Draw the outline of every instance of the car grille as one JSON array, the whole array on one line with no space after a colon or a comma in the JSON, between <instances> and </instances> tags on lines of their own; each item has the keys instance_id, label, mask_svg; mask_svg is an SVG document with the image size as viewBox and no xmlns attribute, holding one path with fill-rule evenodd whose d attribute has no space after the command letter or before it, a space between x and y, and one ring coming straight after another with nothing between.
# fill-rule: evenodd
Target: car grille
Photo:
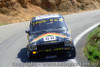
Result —
<instances>
[{"instance_id":1,"label":"car grille","mask_svg":"<svg viewBox=\"0 0 100 67\"><path fill-rule=\"evenodd\" d=\"M38 45L37 48L38 50L42 50L51 49L60 48L64 47L64 42L61 43L53 44L46 45L48 44L44 45Z\"/></svg>"}]
</instances>

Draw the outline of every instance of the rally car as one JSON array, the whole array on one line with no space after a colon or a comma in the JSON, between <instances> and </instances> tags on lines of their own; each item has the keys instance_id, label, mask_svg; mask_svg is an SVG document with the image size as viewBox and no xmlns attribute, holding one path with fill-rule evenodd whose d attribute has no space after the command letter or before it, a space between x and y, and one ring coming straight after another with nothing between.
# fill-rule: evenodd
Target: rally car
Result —
<instances>
[{"instance_id":1,"label":"rally car","mask_svg":"<svg viewBox=\"0 0 100 67\"><path fill-rule=\"evenodd\" d=\"M51 14L47 15L37 16L32 19L29 26L29 30L26 31L27 35L28 33L27 37L28 41L27 50L27 55L29 59L42 58L42 57L53 56L59 56L63 55L73 58L76 56L76 53L73 41L71 35L71 33L67 27L67 26L62 15L56 14Z\"/></svg>"}]
</instances>

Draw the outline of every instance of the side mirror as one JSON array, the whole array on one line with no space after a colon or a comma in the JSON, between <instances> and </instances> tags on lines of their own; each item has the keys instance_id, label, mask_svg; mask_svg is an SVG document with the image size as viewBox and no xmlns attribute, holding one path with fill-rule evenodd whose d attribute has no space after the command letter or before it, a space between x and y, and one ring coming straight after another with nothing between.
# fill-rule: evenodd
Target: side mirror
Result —
<instances>
[{"instance_id":1,"label":"side mirror","mask_svg":"<svg viewBox=\"0 0 100 67\"><path fill-rule=\"evenodd\" d=\"M24 31L28 34L30 34L30 31Z\"/></svg>"}]
</instances>

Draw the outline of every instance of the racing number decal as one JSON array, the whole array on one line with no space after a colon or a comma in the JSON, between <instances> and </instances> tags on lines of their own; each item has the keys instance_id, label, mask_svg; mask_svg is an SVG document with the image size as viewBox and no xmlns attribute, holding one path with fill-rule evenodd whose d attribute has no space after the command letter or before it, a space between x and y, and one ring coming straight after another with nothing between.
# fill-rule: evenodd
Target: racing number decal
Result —
<instances>
[{"instance_id":1,"label":"racing number decal","mask_svg":"<svg viewBox=\"0 0 100 67\"><path fill-rule=\"evenodd\" d=\"M56 37L54 36L46 36L48 37L44 37L44 41L49 41L56 40Z\"/></svg>"}]
</instances>

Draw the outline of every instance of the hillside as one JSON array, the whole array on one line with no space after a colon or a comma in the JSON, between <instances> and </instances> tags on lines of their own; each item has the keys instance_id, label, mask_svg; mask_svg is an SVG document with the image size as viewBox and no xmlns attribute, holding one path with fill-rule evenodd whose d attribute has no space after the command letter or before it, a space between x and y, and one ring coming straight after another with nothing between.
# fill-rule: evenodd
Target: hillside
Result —
<instances>
[{"instance_id":1,"label":"hillside","mask_svg":"<svg viewBox=\"0 0 100 67\"><path fill-rule=\"evenodd\" d=\"M84 49L85 54L88 60L92 62L91 63L95 62L96 63L100 63L100 24L99 27L98 27L94 30L91 32L90 33L88 36L87 41L87 43ZM100 67L100 64L97 66Z\"/></svg>"},{"instance_id":2,"label":"hillside","mask_svg":"<svg viewBox=\"0 0 100 67\"><path fill-rule=\"evenodd\" d=\"M89 10L98 9L100 8L99 5L100 7L100 0L0 0L0 24L5 24L18 22L23 21L29 20L33 17L39 15L51 13L56 13L56 12L60 13L58 12L62 13L64 12L67 13L73 13L81 11Z\"/></svg>"}]
</instances>

